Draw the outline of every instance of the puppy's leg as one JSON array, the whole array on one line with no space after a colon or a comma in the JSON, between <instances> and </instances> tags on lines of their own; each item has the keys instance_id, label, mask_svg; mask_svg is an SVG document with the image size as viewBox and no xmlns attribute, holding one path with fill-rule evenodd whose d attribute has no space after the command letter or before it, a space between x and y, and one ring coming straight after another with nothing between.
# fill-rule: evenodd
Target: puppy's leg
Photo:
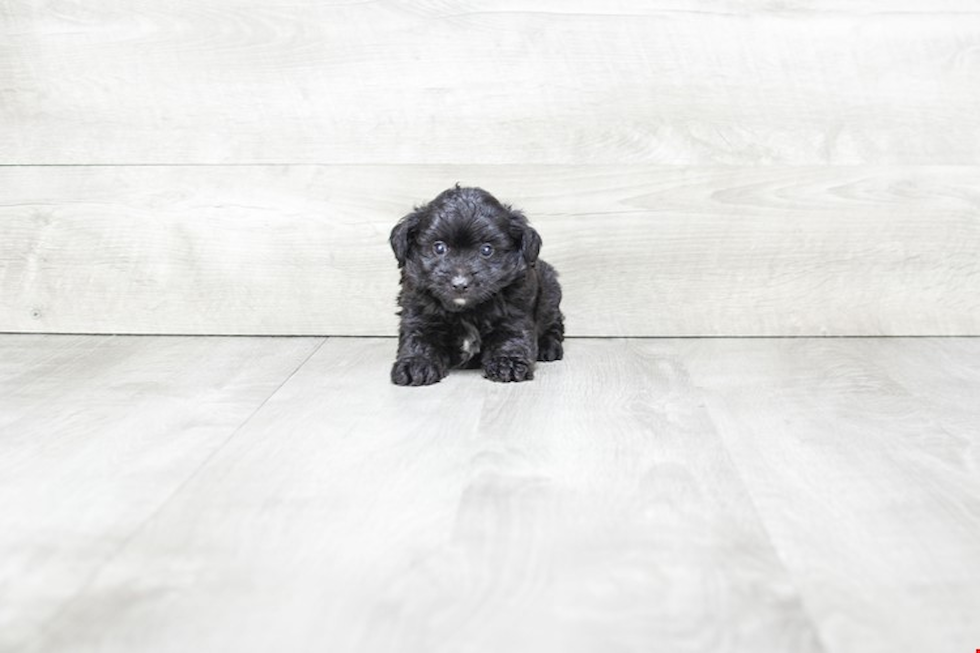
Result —
<instances>
[{"instance_id":1,"label":"puppy's leg","mask_svg":"<svg viewBox=\"0 0 980 653\"><path fill-rule=\"evenodd\" d=\"M399 353L391 371L391 381L397 385L408 386L417 386L430 385L438 382L448 374L448 363L444 362L434 351L427 353Z\"/></svg>"},{"instance_id":2,"label":"puppy's leg","mask_svg":"<svg viewBox=\"0 0 980 653\"><path fill-rule=\"evenodd\" d=\"M438 382L448 374L450 358L445 349L434 342L422 330L407 328L403 321L402 329L400 333L397 357L391 371L391 381L397 385L408 386L430 385Z\"/></svg>"},{"instance_id":3,"label":"puppy's leg","mask_svg":"<svg viewBox=\"0 0 980 653\"><path fill-rule=\"evenodd\" d=\"M482 363L486 378L499 382L518 382L533 379L533 364L537 357L537 344L532 323L528 321L517 328L504 328L493 333L484 342Z\"/></svg>"},{"instance_id":4,"label":"puppy's leg","mask_svg":"<svg viewBox=\"0 0 980 653\"><path fill-rule=\"evenodd\" d=\"M551 361L560 360L563 356L564 320L560 310L560 305L562 294L556 273L552 267L542 261L539 265L540 292L536 318L539 328L537 361Z\"/></svg>"},{"instance_id":5,"label":"puppy's leg","mask_svg":"<svg viewBox=\"0 0 980 653\"><path fill-rule=\"evenodd\" d=\"M538 361L549 362L562 359L563 355L563 341L564 333L563 322L559 320L548 327L546 331L539 337L538 344Z\"/></svg>"}]
</instances>

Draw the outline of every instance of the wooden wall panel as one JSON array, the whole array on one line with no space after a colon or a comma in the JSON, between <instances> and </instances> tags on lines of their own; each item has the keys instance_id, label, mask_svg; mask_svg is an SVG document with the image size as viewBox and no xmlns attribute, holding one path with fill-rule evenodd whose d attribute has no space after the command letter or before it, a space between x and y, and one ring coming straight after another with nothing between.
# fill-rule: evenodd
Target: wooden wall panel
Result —
<instances>
[{"instance_id":1,"label":"wooden wall panel","mask_svg":"<svg viewBox=\"0 0 980 653\"><path fill-rule=\"evenodd\" d=\"M980 7L971 0L819 0L751 0L575 0L536 2L509 0L382 0L377 2L222 0L154 0L41 3L5 0L0 13L0 162L22 164L230 163L515 164L978 164L980 141Z\"/></svg>"},{"instance_id":2,"label":"wooden wall panel","mask_svg":"<svg viewBox=\"0 0 980 653\"><path fill-rule=\"evenodd\" d=\"M707 0L380 0L376 2L223 0L0 2L0 331L391 334L397 274L385 241L390 225L411 206L458 180L482 186L526 208L546 238L545 253L563 271L570 333L582 335L978 334L978 175L980 164L980 9L973 0Z\"/></svg>"},{"instance_id":3,"label":"wooden wall panel","mask_svg":"<svg viewBox=\"0 0 980 653\"><path fill-rule=\"evenodd\" d=\"M456 181L481 185L525 210L544 237L543 257L559 267L570 335L909 335L980 334L980 167L814 167L532 166L89 166L0 168L0 331L61 332L392 335L395 330L396 265L387 243L388 230L403 213Z\"/></svg>"}]
</instances>

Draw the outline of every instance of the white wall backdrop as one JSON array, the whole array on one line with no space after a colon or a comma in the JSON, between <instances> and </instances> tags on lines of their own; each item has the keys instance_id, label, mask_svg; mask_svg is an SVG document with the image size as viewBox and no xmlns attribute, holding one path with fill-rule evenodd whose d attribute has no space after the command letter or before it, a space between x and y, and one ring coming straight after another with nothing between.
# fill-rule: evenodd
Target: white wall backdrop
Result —
<instances>
[{"instance_id":1,"label":"white wall backdrop","mask_svg":"<svg viewBox=\"0 0 980 653\"><path fill-rule=\"evenodd\" d=\"M544 237L543 256L562 272L570 335L980 334L980 5L972 0L506 0L346 1L172 0L0 1L0 331L149 333L394 334L397 274L386 233L401 214L455 182L480 185L525 210Z\"/></svg>"}]
</instances>

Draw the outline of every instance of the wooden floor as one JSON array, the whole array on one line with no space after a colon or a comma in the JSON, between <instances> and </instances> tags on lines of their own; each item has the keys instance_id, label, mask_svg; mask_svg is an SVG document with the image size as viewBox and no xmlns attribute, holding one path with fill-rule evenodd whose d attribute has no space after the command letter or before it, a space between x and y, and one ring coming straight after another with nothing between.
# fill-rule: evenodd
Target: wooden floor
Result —
<instances>
[{"instance_id":1,"label":"wooden floor","mask_svg":"<svg viewBox=\"0 0 980 653\"><path fill-rule=\"evenodd\" d=\"M398 388L387 379L394 343L388 339L135 337L0 335L0 652L256 651L529 652L727 651L967 653L980 643L980 339L766 339L570 340L565 361L540 367L535 382L494 385L475 372L458 372L431 388Z\"/></svg>"}]
</instances>

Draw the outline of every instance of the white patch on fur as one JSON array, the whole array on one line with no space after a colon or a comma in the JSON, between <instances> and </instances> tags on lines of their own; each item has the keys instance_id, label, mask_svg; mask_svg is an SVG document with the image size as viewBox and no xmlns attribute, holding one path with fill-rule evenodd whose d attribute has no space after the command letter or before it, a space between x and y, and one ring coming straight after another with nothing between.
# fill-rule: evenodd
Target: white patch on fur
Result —
<instances>
[{"instance_id":1,"label":"white patch on fur","mask_svg":"<svg viewBox=\"0 0 980 653\"><path fill-rule=\"evenodd\" d=\"M473 323L464 319L461 323L462 330L460 342L461 358L461 366L466 364L479 354L481 346L481 341L479 332Z\"/></svg>"},{"instance_id":2,"label":"white patch on fur","mask_svg":"<svg viewBox=\"0 0 980 653\"><path fill-rule=\"evenodd\" d=\"M460 306L464 306L467 302L466 298L459 297L459 298L452 299L454 303Z\"/></svg>"}]
</instances>

